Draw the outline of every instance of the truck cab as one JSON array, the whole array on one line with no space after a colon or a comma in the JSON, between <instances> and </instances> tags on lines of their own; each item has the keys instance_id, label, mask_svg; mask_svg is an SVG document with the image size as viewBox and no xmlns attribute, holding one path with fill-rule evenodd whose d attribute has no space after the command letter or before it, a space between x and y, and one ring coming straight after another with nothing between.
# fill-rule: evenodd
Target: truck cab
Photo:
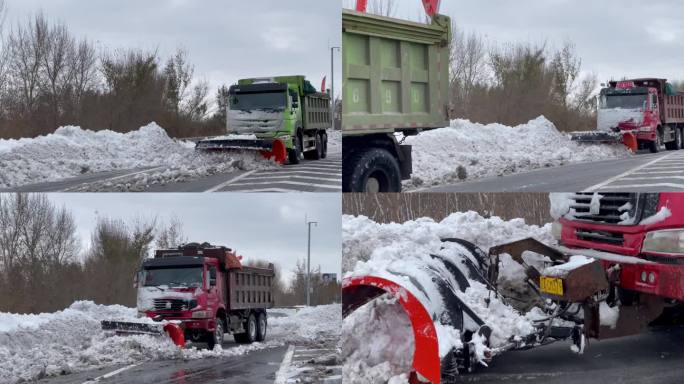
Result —
<instances>
[{"instance_id":1,"label":"truck cab","mask_svg":"<svg viewBox=\"0 0 684 384\"><path fill-rule=\"evenodd\" d=\"M137 307L140 316L152 318L157 321L167 320L181 323L187 340L205 343L212 349L216 344L220 345L225 333L233 333L237 342L248 343L265 340L267 316L266 309L274 306L271 288L274 275L272 267L267 269L243 267L236 253L225 247L215 247L208 244L192 243L175 249L155 251L155 258L145 260L137 276Z\"/></svg>"}]
</instances>

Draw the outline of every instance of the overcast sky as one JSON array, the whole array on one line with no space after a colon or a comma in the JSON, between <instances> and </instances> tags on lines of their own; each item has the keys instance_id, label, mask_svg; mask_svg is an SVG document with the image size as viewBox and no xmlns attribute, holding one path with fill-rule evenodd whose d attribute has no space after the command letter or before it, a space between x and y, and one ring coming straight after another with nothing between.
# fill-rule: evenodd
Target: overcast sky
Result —
<instances>
[{"instance_id":1,"label":"overcast sky","mask_svg":"<svg viewBox=\"0 0 684 384\"><path fill-rule=\"evenodd\" d=\"M60 20L66 23L72 32L79 36L86 36L106 48L134 47L158 50L162 57L167 57L179 46L187 49L196 68L196 74L211 82L213 89L222 84L233 84L238 78L302 74L307 76L318 90L324 75L330 80L330 46L339 46L341 42L341 3L337 0L297 0L293 1L271 0L119 0L115 1L95 0L6 0L9 8L8 25L14 25L41 10L53 21ZM340 80L341 70L336 77Z\"/></svg>"},{"instance_id":2,"label":"overcast sky","mask_svg":"<svg viewBox=\"0 0 684 384\"><path fill-rule=\"evenodd\" d=\"M320 265L323 273L337 273L339 279L341 272L341 201L339 194L243 194L237 193L213 194L48 194L49 198L59 206L64 206L74 214L78 230L78 235L86 248L98 217L122 218L127 222L133 222L139 218L168 222L175 216L182 222L185 234L191 242L208 242L233 248L247 260L254 258L268 260L280 264L284 276L295 268L297 260L306 258L307 242L306 213L310 221L319 221L318 227L312 227L311 263L312 267Z\"/></svg>"},{"instance_id":3,"label":"overcast sky","mask_svg":"<svg viewBox=\"0 0 684 384\"><path fill-rule=\"evenodd\" d=\"M684 73L681 68L684 61L684 23L681 18L684 13L684 0L545 0L442 0L442 12L451 16L462 29L486 35L490 42L520 41L538 43L546 42L550 46L559 46L567 39L573 41L583 61L583 71L596 73L602 83L611 78L654 76L684 80ZM397 17L415 19L425 16L420 0L399 0ZM345 4L354 3L354 0L345 0Z\"/></svg>"}]
</instances>

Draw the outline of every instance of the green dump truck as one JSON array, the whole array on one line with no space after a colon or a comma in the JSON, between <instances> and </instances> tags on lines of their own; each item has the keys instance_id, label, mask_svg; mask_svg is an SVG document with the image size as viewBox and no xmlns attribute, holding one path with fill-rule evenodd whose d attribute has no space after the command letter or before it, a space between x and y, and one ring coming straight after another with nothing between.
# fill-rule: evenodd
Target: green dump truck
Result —
<instances>
[{"instance_id":1,"label":"green dump truck","mask_svg":"<svg viewBox=\"0 0 684 384\"><path fill-rule=\"evenodd\" d=\"M327 156L327 135L326 130L332 126L332 119L329 94L318 92L304 76L284 76L280 77L243 79L229 88L229 104L227 114L227 126L228 136L213 138L201 141L197 145L198 149L209 150L251 149L261 151L266 157L273 158L281 164L287 159L290 163L297 164L304 158L318 160Z\"/></svg>"},{"instance_id":2,"label":"green dump truck","mask_svg":"<svg viewBox=\"0 0 684 384\"><path fill-rule=\"evenodd\" d=\"M343 191L348 192L401 192L401 181L409 178L412 172L411 147L400 143L397 139L397 134L415 135L425 130L448 126L448 99L451 22L447 16L435 14L430 25L367 14L343 9L343 113L342 120L343 142Z\"/></svg>"}]
</instances>

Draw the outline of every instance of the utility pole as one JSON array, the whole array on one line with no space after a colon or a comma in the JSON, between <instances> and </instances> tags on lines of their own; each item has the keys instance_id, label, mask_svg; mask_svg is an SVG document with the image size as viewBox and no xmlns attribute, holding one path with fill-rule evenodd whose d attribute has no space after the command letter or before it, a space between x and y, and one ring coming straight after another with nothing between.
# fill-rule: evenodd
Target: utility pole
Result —
<instances>
[{"instance_id":1,"label":"utility pole","mask_svg":"<svg viewBox=\"0 0 684 384\"><path fill-rule=\"evenodd\" d=\"M308 236L307 259L307 269L306 292L306 305L310 307L310 301L311 279L310 267L311 233L311 225L317 226L318 222L307 221L308 229Z\"/></svg>"},{"instance_id":2,"label":"utility pole","mask_svg":"<svg viewBox=\"0 0 684 384\"><path fill-rule=\"evenodd\" d=\"M332 112L331 110L331 115L333 126L334 129L335 109L335 80L334 57L334 51L336 50L341 51L340 47L331 47L331 106Z\"/></svg>"}]
</instances>

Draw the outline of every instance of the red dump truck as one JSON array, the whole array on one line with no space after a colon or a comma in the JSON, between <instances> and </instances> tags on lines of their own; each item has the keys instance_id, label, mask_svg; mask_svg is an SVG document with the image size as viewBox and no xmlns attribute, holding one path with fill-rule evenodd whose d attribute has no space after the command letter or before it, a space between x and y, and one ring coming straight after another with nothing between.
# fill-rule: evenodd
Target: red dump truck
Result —
<instances>
[{"instance_id":1,"label":"red dump truck","mask_svg":"<svg viewBox=\"0 0 684 384\"><path fill-rule=\"evenodd\" d=\"M668 150L678 150L684 147L683 137L684 121L684 93L676 91L665 79L649 78L618 81L611 81L601 90L597 115L597 130L590 132L578 132L573 135L574 141L587 142L609 142L622 141L635 151L641 149L648 149L654 153L661 151L664 147Z\"/></svg>"},{"instance_id":2,"label":"red dump truck","mask_svg":"<svg viewBox=\"0 0 684 384\"><path fill-rule=\"evenodd\" d=\"M459 239L443 239L444 244L455 243L460 251L455 256L431 255L430 266L416 266L409 276L389 268L385 272L348 278L343 283L343 313L345 317L367 302L386 294L393 296L406 312L412 324L416 351L413 358L411 382L452 382L460 372L469 372L483 360L488 361L507 351L537 347L564 340L571 340L573 352L583 353L587 338L608 339L640 333L656 320L665 324L683 313L684 291L684 193L577 193L551 195L555 214L559 219L552 227L560 245L548 245L531 238L492 247L487 254L472 243ZM474 280L487 286L491 297L497 297L523 313L530 310L532 303L544 315L533 320L534 330L528 334L509 339L507 344L488 348L492 329L462 298ZM523 266L524 276L519 285L528 288L522 297L519 291L512 295L498 284L502 254ZM461 341L455 344L452 336L438 329L447 325L459 330ZM540 263L530 263L530 255L535 255Z\"/></svg>"},{"instance_id":3,"label":"red dump truck","mask_svg":"<svg viewBox=\"0 0 684 384\"><path fill-rule=\"evenodd\" d=\"M184 345L186 340L207 344L210 349L221 344L225 333L232 333L237 343L249 343L266 339L267 323L267 309L274 306L272 287L275 269L271 263L268 268L258 268L243 266L237 253L229 248L207 244L191 243L174 249L156 250L154 258L145 260L137 276L136 282L138 290L137 307L140 317L154 320L154 322L131 323L107 321L102 323L103 329L121 334L158 334L169 333L177 345ZM183 335L175 334L179 328ZM175 325L171 330L168 324Z\"/></svg>"}]
</instances>

